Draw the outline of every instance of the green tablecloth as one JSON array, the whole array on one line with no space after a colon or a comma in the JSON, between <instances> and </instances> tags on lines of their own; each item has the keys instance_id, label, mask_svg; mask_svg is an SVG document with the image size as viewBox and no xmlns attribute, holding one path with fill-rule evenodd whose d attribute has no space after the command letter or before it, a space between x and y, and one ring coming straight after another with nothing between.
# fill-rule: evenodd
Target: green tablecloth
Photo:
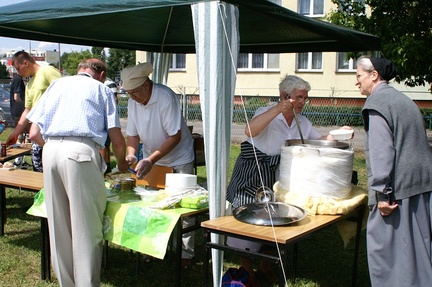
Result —
<instances>
[{"instance_id":1,"label":"green tablecloth","mask_svg":"<svg viewBox=\"0 0 432 287\"><path fill-rule=\"evenodd\" d=\"M132 191L111 192L111 189L107 188L108 197L106 209L104 215L103 229L104 239L108 241L128 248L160 259L164 258L167 248L170 236L181 215L196 211L195 209L181 208L167 209L163 210L148 208L153 203L141 201L139 197ZM46 217L46 210L43 189L35 195L34 203L27 212L28 214L40 217Z\"/></svg>"}]
</instances>

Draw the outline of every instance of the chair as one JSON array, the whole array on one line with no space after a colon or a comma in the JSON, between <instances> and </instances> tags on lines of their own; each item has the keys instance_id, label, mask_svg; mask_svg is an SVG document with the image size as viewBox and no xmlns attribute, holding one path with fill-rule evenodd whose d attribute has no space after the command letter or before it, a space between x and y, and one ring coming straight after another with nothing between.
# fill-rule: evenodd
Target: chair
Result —
<instances>
[{"instance_id":1,"label":"chair","mask_svg":"<svg viewBox=\"0 0 432 287\"><path fill-rule=\"evenodd\" d=\"M205 156L205 150L204 139L202 135L197 133L193 133L192 135L194 142L194 168L195 176L197 173L197 167L200 166L204 166L206 165Z\"/></svg>"},{"instance_id":2,"label":"chair","mask_svg":"<svg viewBox=\"0 0 432 287\"><path fill-rule=\"evenodd\" d=\"M143 185L156 188L165 188L165 178L167 173L172 173L174 168L170 167L163 166L157 165L153 165L152 169L151 170L144 178L140 180L135 177L137 176L133 174L132 176L136 181L136 185Z\"/></svg>"}]
</instances>

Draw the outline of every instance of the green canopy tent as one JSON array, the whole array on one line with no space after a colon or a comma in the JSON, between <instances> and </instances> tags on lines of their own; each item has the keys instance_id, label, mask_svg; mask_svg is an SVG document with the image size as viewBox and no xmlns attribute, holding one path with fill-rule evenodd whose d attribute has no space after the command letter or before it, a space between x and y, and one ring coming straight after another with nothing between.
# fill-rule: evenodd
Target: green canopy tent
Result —
<instances>
[{"instance_id":1,"label":"green canopy tent","mask_svg":"<svg viewBox=\"0 0 432 287\"><path fill-rule=\"evenodd\" d=\"M30 0L12 5L0 4L0 36L94 46L131 49L162 53L197 53L199 85L203 118L207 171L208 189L210 196L210 217L215 218L224 214L230 144L232 110L234 91L236 80L236 67L238 52L251 53L284 53L291 52L379 50L380 43L377 37L303 16L265 0L190 1L184 0L162 0L158 1L132 0L71 0L67 1L49 0ZM213 251L213 263L214 286L219 286L221 275L223 257L221 251ZM166 68L154 67L158 70L157 80L161 80L167 68L166 61L158 60ZM217 241L221 238L215 237L211 241Z\"/></svg>"},{"instance_id":2,"label":"green canopy tent","mask_svg":"<svg viewBox=\"0 0 432 287\"><path fill-rule=\"evenodd\" d=\"M73 0L67 1L45 0L31 0L8 6L0 5L0 36L93 46L120 48L158 52L183 53L194 53L196 49L190 4L215 1L181 0L91 0ZM229 0L224 2L236 6L239 11L240 52L251 53L281 53L292 52L377 50L381 46L377 37L299 15L292 11L264 0Z\"/></svg>"}]
</instances>

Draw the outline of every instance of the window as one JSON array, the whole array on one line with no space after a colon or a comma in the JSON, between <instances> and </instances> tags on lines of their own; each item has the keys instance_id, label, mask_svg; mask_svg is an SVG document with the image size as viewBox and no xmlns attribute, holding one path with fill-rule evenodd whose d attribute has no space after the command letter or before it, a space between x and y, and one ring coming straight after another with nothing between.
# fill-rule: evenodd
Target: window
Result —
<instances>
[{"instance_id":1,"label":"window","mask_svg":"<svg viewBox=\"0 0 432 287\"><path fill-rule=\"evenodd\" d=\"M174 71L185 70L186 68L186 54L172 54L172 57L169 68L170 71ZM150 52L148 52L147 57L147 59L150 59L150 62L154 64L154 53Z\"/></svg>"},{"instance_id":2,"label":"window","mask_svg":"<svg viewBox=\"0 0 432 287\"><path fill-rule=\"evenodd\" d=\"M307 16L324 16L324 0L299 0L298 11L299 9L299 14Z\"/></svg>"},{"instance_id":3,"label":"window","mask_svg":"<svg viewBox=\"0 0 432 287\"><path fill-rule=\"evenodd\" d=\"M322 52L307 52L303 53L298 53L297 56L297 71L322 71L323 67L322 66Z\"/></svg>"},{"instance_id":4,"label":"window","mask_svg":"<svg viewBox=\"0 0 432 287\"><path fill-rule=\"evenodd\" d=\"M184 70L186 67L186 54L173 54L172 56L172 60L170 64L170 70Z\"/></svg>"},{"instance_id":5,"label":"window","mask_svg":"<svg viewBox=\"0 0 432 287\"><path fill-rule=\"evenodd\" d=\"M357 62L356 59L351 58L347 59L347 53L343 52L339 52L338 54L337 52L337 71L352 71L356 70L357 66Z\"/></svg>"},{"instance_id":6,"label":"window","mask_svg":"<svg viewBox=\"0 0 432 287\"><path fill-rule=\"evenodd\" d=\"M238 57L238 70L242 71L247 70L279 70L279 54L255 53L240 53Z\"/></svg>"}]
</instances>

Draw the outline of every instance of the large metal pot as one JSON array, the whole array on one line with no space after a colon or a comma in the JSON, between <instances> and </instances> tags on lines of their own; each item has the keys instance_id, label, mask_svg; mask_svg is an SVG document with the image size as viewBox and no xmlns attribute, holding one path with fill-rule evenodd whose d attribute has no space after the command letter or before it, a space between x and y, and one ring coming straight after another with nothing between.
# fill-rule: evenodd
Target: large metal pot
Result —
<instances>
[{"instance_id":1,"label":"large metal pot","mask_svg":"<svg viewBox=\"0 0 432 287\"><path fill-rule=\"evenodd\" d=\"M300 139L295 139L293 140L287 140L285 144L285 146L300 146L318 148L333 148L344 149L348 149L350 145L348 143L339 141L321 140L304 140L304 145Z\"/></svg>"}]
</instances>

